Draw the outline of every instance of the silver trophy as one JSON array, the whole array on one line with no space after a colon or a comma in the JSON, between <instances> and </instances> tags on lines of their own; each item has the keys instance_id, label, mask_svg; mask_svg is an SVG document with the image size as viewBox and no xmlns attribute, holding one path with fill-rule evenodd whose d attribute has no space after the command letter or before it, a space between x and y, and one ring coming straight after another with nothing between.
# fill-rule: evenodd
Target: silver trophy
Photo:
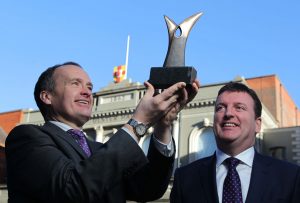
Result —
<instances>
[{"instance_id":1,"label":"silver trophy","mask_svg":"<svg viewBox=\"0 0 300 203\"><path fill-rule=\"evenodd\" d=\"M195 68L190 66L185 66L185 51L186 43L189 33L193 26L203 13L201 12L191 16L178 25L176 23L166 16L164 16L167 25L169 38L168 51L164 62L163 67L151 67L149 82L157 89L164 89L178 82L184 82L189 85L194 81L197 75L197 72Z\"/></svg>"}]
</instances>

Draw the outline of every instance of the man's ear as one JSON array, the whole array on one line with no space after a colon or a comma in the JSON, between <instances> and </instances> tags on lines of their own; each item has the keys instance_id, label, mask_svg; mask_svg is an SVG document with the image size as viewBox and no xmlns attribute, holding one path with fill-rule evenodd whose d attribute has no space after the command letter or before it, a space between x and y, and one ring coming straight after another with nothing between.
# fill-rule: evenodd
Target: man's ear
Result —
<instances>
[{"instance_id":1,"label":"man's ear","mask_svg":"<svg viewBox=\"0 0 300 203\"><path fill-rule=\"evenodd\" d=\"M52 96L49 92L44 90L45 91L41 91L40 94L40 99L46 104L50 105L51 103Z\"/></svg>"},{"instance_id":2,"label":"man's ear","mask_svg":"<svg viewBox=\"0 0 300 203\"><path fill-rule=\"evenodd\" d=\"M259 118L256 118L256 130L255 128L256 133L259 133L261 131L261 127L262 121L261 117L257 117Z\"/></svg>"}]
</instances>

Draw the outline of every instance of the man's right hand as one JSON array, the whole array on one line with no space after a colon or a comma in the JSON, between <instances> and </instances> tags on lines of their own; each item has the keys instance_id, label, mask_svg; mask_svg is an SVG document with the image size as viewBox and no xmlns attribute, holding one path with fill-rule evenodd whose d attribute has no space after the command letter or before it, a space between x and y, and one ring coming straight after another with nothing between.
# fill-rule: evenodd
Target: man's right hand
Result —
<instances>
[{"instance_id":1,"label":"man's right hand","mask_svg":"<svg viewBox=\"0 0 300 203\"><path fill-rule=\"evenodd\" d=\"M179 82L164 90L162 93L155 95L155 90L153 86L148 82L145 82L145 86L147 87L147 90L144 96L139 103L133 115L133 118L138 121L151 126L157 122L173 108L178 102L178 100L181 95L182 90L187 86L184 82Z\"/></svg>"}]
</instances>

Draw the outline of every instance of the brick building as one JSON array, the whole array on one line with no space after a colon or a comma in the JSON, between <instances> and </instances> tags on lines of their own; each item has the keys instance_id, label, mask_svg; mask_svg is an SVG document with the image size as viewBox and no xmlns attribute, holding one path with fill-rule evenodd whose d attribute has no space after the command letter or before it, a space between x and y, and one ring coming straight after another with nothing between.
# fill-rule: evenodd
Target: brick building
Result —
<instances>
[{"instance_id":1,"label":"brick building","mask_svg":"<svg viewBox=\"0 0 300 203\"><path fill-rule=\"evenodd\" d=\"M17 125L23 120L24 110L17 110L13 111L0 113L0 126L5 132L7 134Z\"/></svg>"},{"instance_id":2,"label":"brick building","mask_svg":"<svg viewBox=\"0 0 300 203\"><path fill-rule=\"evenodd\" d=\"M5 151L5 141L6 137L11 130L16 126L22 122L23 120L24 111L22 110L17 110L13 111L0 113L0 184L6 184L6 170Z\"/></svg>"},{"instance_id":3,"label":"brick building","mask_svg":"<svg viewBox=\"0 0 300 203\"><path fill-rule=\"evenodd\" d=\"M273 116L280 127L284 127L299 126L300 124L300 111L292 99L289 95L287 91L276 75L268 75L270 76L265 76L250 78L246 80L248 84L251 88L255 90L262 102L268 109Z\"/></svg>"}]
</instances>

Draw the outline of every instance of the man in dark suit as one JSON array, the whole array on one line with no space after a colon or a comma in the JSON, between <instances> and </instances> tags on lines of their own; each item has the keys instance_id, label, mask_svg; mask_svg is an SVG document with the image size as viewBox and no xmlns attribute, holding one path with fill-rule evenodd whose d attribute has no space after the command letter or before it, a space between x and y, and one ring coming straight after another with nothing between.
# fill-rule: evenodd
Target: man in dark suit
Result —
<instances>
[{"instance_id":1,"label":"man in dark suit","mask_svg":"<svg viewBox=\"0 0 300 203\"><path fill-rule=\"evenodd\" d=\"M112 203L125 202L125 200L148 201L156 199L162 196L167 187L172 169L175 151L170 130L171 124L182 107L192 98L196 95L199 87L199 81L194 81L192 90L188 92L184 83L178 83L165 90L160 94L153 96L155 91L151 84L146 82L147 90L145 95L140 102L129 122L122 127L109 141L104 144L93 142L86 139L81 131L83 126L91 117L93 101L92 90L92 84L89 77L79 64L72 62L62 64L51 67L41 74L36 84L34 93L37 104L46 122L44 126L28 125L21 125L12 130L6 141L6 150L8 177L8 188L9 202L60 202L64 203L71 202L99 202ZM155 129L151 139L147 158L138 145L139 138L144 135L147 128L155 124Z\"/></svg>"},{"instance_id":2,"label":"man in dark suit","mask_svg":"<svg viewBox=\"0 0 300 203\"><path fill-rule=\"evenodd\" d=\"M217 150L213 156L203 158L176 170L175 175L174 182L170 198L172 203L200 203L231 202L238 203L242 202L251 203L274 203L279 202L283 203L300 202L300 173L299 166L259 154L254 148L256 133L260 132L261 126L261 117L262 105L256 93L245 85L240 83L229 83L219 90L215 106L214 125L214 129L217 146Z\"/></svg>"}]
</instances>

